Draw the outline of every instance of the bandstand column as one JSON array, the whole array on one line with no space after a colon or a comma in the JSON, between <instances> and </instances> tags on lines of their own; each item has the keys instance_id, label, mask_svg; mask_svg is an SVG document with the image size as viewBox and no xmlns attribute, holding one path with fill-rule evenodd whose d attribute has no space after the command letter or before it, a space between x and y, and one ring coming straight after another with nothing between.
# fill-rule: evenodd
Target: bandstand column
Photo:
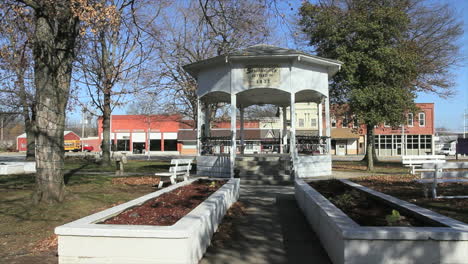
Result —
<instances>
[{"instance_id":1,"label":"bandstand column","mask_svg":"<svg viewBox=\"0 0 468 264\"><path fill-rule=\"evenodd\" d=\"M291 92L290 109L290 118L291 122L290 131L290 149L291 153L296 153L296 119L295 114L296 116L295 109L295 93L293 92Z\"/></svg>"},{"instance_id":2,"label":"bandstand column","mask_svg":"<svg viewBox=\"0 0 468 264\"><path fill-rule=\"evenodd\" d=\"M287 149L287 141L288 137L287 132L287 116L286 114L287 108L288 107L284 106L282 108L282 122L283 126L282 128L283 144L282 142L283 149L282 153L286 153Z\"/></svg>"},{"instance_id":3,"label":"bandstand column","mask_svg":"<svg viewBox=\"0 0 468 264\"><path fill-rule=\"evenodd\" d=\"M327 140L326 138L327 144L327 154L331 154L331 131L330 124L331 126L330 119L330 112L329 97L326 97L325 100L325 125Z\"/></svg>"},{"instance_id":4,"label":"bandstand column","mask_svg":"<svg viewBox=\"0 0 468 264\"><path fill-rule=\"evenodd\" d=\"M317 108L318 114L317 112L318 118L318 134L320 137L323 136L323 121L322 111L323 99L321 99L320 103L319 103Z\"/></svg>"},{"instance_id":5,"label":"bandstand column","mask_svg":"<svg viewBox=\"0 0 468 264\"><path fill-rule=\"evenodd\" d=\"M241 104L240 109L240 146L241 154L244 154L245 142L244 143L245 138L244 129L244 108Z\"/></svg>"},{"instance_id":6,"label":"bandstand column","mask_svg":"<svg viewBox=\"0 0 468 264\"><path fill-rule=\"evenodd\" d=\"M211 108L210 108L208 103L203 104L204 113L203 111L204 119L203 121L204 127L203 135L207 137L211 136L210 135L211 130L210 126L211 112Z\"/></svg>"},{"instance_id":7,"label":"bandstand column","mask_svg":"<svg viewBox=\"0 0 468 264\"><path fill-rule=\"evenodd\" d=\"M236 94L231 94L231 141L230 162L230 170L231 178L234 178L234 171L236 155L236 147L237 149L236 142L236 114L237 110L236 101Z\"/></svg>"},{"instance_id":8,"label":"bandstand column","mask_svg":"<svg viewBox=\"0 0 468 264\"><path fill-rule=\"evenodd\" d=\"M202 102L198 97L197 102L197 155L200 156L202 152L202 144L201 140L202 132L202 127L204 120L204 113L202 110Z\"/></svg>"}]
</instances>

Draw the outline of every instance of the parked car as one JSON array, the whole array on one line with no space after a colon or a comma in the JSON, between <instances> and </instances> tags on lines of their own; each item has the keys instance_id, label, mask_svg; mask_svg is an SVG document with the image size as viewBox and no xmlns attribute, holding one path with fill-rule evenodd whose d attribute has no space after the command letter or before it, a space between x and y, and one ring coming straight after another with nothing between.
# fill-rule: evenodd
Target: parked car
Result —
<instances>
[{"instance_id":1,"label":"parked car","mask_svg":"<svg viewBox=\"0 0 468 264\"><path fill-rule=\"evenodd\" d=\"M450 147L443 147L440 151L439 153L443 155L447 155L445 156L451 155L455 155L456 153L455 149L454 149Z\"/></svg>"},{"instance_id":2,"label":"parked car","mask_svg":"<svg viewBox=\"0 0 468 264\"><path fill-rule=\"evenodd\" d=\"M89 145L84 145L83 147L83 151L86 152L90 152L94 150L94 147Z\"/></svg>"}]
</instances>

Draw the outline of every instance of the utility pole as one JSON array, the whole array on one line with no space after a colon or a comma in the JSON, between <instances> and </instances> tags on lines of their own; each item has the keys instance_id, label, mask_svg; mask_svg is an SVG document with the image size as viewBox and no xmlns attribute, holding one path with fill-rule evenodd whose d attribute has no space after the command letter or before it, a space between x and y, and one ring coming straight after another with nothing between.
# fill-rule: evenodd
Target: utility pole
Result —
<instances>
[{"instance_id":1,"label":"utility pole","mask_svg":"<svg viewBox=\"0 0 468 264\"><path fill-rule=\"evenodd\" d=\"M467 122L468 116L467 109L464 110L463 119L464 123L463 128L463 138L466 138L466 135L468 131L468 126Z\"/></svg>"},{"instance_id":2,"label":"utility pole","mask_svg":"<svg viewBox=\"0 0 468 264\"><path fill-rule=\"evenodd\" d=\"M1 116L1 120L0 129L1 129L0 136L0 142L3 143L4 139L4 118L5 117Z\"/></svg>"},{"instance_id":3,"label":"utility pole","mask_svg":"<svg viewBox=\"0 0 468 264\"><path fill-rule=\"evenodd\" d=\"M82 113L82 119L81 121L82 125L81 142L81 149L82 153L84 151L84 147L83 140L85 136L85 122L87 121L86 116L86 112L85 108L83 108Z\"/></svg>"},{"instance_id":4,"label":"utility pole","mask_svg":"<svg viewBox=\"0 0 468 264\"><path fill-rule=\"evenodd\" d=\"M3 120L6 118L2 116L0 127L1 129L0 138L0 142L4 143L3 142Z\"/></svg>"}]
</instances>

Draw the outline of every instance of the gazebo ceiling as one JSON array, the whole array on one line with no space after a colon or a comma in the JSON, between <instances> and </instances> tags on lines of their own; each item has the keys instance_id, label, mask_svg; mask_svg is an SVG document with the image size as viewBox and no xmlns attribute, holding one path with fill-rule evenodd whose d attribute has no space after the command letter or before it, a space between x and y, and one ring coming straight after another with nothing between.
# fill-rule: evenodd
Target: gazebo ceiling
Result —
<instances>
[{"instance_id":1,"label":"gazebo ceiling","mask_svg":"<svg viewBox=\"0 0 468 264\"><path fill-rule=\"evenodd\" d=\"M237 102L236 107L247 107L253 105L257 105L272 104L278 106L290 106L291 102L290 101L291 97L289 92L286 92L281 90L269 88L259 88L255 89L247 90L237 94L236 101ZM295 94L295 103L306 102L312 102L319 103L324 96L318 92L311 90L303 90ZM201 100L206 103L215 103L219 102L230 103L230 94L223 92L212 92L202 97Z\"/></svg>"}]
</instances>

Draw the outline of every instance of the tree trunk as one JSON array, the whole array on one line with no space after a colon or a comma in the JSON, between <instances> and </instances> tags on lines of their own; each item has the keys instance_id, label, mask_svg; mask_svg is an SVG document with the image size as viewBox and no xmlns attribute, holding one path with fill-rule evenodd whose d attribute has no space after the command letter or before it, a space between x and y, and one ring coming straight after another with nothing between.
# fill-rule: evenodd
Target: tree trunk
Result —
<instances>
[{"instance_id":1,"label":"tree trunk","mask_svg":"<svg viewBox=\"0 0 468 264\"><path fill-rule=\"evenodd\" d=\"M74 54L75 40L78 34L78 21L71 12L69 4L63 2L52 7L45 4L35 9L35 27L33 53L35 63L34 68L36 92L36 158L36 185L32 200L36 203L53 203L63 201L65 192L63 175L65 111L68 100Z\"/></svg>"},{"instance_id":2,"label":"tree trunk","mask_svg":"<svg viewBox=\"0 0 468 264\"><path fill-rule=\"evenodd\" d=\"M19 96L21 101L22 109L22 115L24 120L26 136L27 138L27 143L26 160L35 160L35 139L36 135L35 122L36 117L35 110L35 104L28 97L28 93L26 90L24 80L24 73L25 75L24 68L16 72L18 77L17 81L17 85L19 89Z\"/></svg>"},{"instance_id":3,"label":"tree trunk","mask_svg":"<svg viewBox=\"0 0 468 264\"><path fill-rule=\"evenodd\" d=\"M35 115L33 110L31 114L31 118L28 112L27 116L27 120L25 115L25 130L27 137L27 143L26 160L35 160L35 154L36 148L35 139L36 135L35 120Z\"/></svg>"},{"instance_id":4,"label":"tree trunk","mask_svg":"<svg viewBox=\"0 0 468 264\"><path fill-rule=\"evenodd\" d=\"M369 171L373 171L374 169L374 160L375 156L374 141L374 125L366 125L367 127L367 143L366 150L367 148L366 154L364 159L367 161L367 170Z\"/></svg>"},{"instance_id":5,"label":"tree trunk","mask_svg":"<svg viewBox=\"0 0 468 264\"><path fill-rule=\"evenodd\" d=\"M103 119L102 123L103 129L103 139L101 145L102 153L102 162L104 165L111 166L110 151L111 151L110 146L111 139L110 134L111 136L110 125L111 112L110 99L110 91L106 90L105 90L104 94L103 115Z\"/></svg>"}]
</instances>

